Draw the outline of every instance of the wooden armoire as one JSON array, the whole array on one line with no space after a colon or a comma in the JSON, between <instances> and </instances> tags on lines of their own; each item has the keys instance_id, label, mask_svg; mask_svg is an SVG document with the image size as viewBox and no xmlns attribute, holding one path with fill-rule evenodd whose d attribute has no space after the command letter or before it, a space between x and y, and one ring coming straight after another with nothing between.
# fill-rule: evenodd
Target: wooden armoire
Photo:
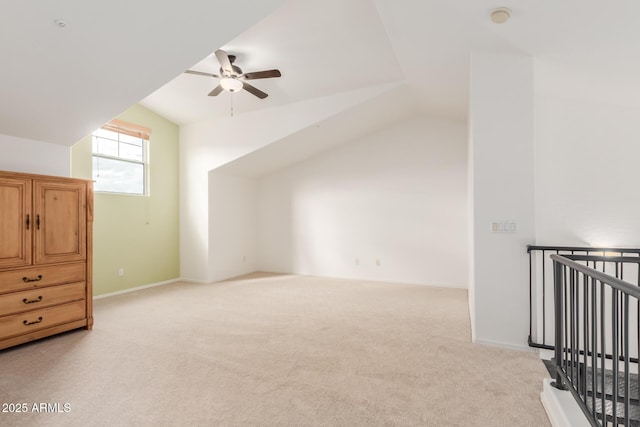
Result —
<instances>
[{"instance_id":1,"label":"wooden armoire","mask_svg":"<svg viewBox=\"0 0 640 427\"><path fill-rule=\"evenodd\" d=\"M93 324L92 303L92 234L93 212L93 182L85 180L0 171L0 350L9 347L77 328L91 329Z\"/></svg>"}]
</instances>

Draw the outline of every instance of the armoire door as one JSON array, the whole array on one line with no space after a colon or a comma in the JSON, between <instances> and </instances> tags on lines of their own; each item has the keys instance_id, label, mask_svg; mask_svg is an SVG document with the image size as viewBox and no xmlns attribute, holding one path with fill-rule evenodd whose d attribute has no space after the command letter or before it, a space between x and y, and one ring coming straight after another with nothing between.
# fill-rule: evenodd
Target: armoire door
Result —
<instances>
[{"instance_id":1,"label":"armoire door","mask_svg":"<svg viewBox=\"0 0 640 427\"><path fill-rule=\"evenodd\" d=\"M31 180L11 177L4 177L0 175L0 268L9 268L31 265L32 248L31 231L33 223L31 215Z\"/></svg>"},{"instance_id":2,"label":"armoire door","mask_svg":"<svg viewBox=\"0 0 640 427\"><path fill-rule=\"evenodd\" d=\"M84 183L44 181L34 180L34 205L33 209L34 221L34 264L78 261L86 259L86 188Z\"/></svg>"}]
</instances>

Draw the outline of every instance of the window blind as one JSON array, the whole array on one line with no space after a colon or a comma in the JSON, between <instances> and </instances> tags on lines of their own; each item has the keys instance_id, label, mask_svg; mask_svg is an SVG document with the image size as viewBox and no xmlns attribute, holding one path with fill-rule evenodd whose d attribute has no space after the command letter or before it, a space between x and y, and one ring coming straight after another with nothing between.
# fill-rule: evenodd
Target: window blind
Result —
<instances>
[{"instance_id":1,"label":"window blind","mask_svg":"<svg viewBox=\"0 0 640 427\"><path fill-rule=\"evenodd\" d=\"M118 119L114 119L109 122L101 127L103 129L128 135L134 137L141 138L147 140L149 140L151 132L151 129L138 125L130 123Z\"/></svg>"}]
</instances>

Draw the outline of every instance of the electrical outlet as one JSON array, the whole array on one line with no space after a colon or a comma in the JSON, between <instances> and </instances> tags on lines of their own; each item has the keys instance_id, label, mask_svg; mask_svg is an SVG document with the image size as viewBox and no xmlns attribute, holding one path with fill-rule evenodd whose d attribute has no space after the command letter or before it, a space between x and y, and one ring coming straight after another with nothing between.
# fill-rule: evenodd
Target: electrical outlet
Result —
<instances>
[{"instance_id":1,"label":"electrical outlet","mask_svg":"<svg viewBox=\"0 0 640 427\"><path fill-rule=\"evenodd\" d=\"M375 262L376 266L378 266L378 268L381 264L381 263L380 259L376 259Z\"/></svg>"},{"instance_id":2,"label":"electrical outlet","mask_svg":"<svg viewBox=\"0 0 640 427\"><path fill-rule=\"evenodd\" d=\"M123 269L122 267L118 269L118 276L122 277L123 275L124 277L124 267Z\"/></svg>"},{"instance_id":3,"label":"electrical outlet","mask_svg":"<svg viewBox=\"0 0 640 427\"><path fill-rule=\"evenodd\" d=\"M355 265L359 265L359 258L355 258Z\"/></svg>"}]
</instances>

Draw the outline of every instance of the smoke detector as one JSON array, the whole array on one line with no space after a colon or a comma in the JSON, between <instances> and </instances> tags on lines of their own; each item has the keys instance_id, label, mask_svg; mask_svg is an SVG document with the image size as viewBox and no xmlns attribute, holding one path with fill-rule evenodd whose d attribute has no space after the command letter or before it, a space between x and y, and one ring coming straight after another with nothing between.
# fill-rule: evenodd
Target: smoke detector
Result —
<instances>
[{"instance_id":1,"label":"smoke detector","mask_svg":"<svg viewBox=\"0 0 640 427\"><path fill-rule=\"evenodd\" d=\"M511 14L511 10L505 7L500 7L492 11L491 15L491 19L493 23L500 24L504 23L510 18Z\"/></svg>"}]
</instances>

